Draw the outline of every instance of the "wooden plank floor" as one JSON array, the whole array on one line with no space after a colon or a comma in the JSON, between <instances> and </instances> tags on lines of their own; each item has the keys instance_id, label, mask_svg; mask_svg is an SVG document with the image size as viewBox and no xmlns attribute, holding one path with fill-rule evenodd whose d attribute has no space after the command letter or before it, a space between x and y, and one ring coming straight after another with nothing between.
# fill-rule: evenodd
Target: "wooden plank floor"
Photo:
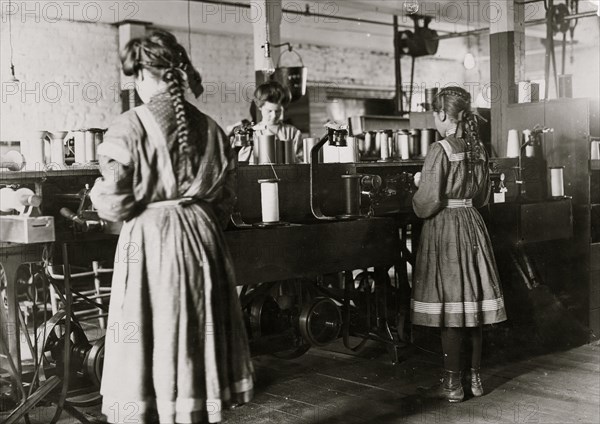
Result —
<instances>
[{"instance_id":1,"label":"wooden plank floor","mask_svg":"<svg viewBox=\"0 0 600 424\"><path fill-rule=\"evenodd\" d=\"M600 423L600 345L596 343L558 352L523 356L514 360L503 352L484 358L483 380L486 395L480 398L468 398L460 404L423 400L416 395L416 386L434 384L438 379L440 359L437 355L416 350L405 351L406 360L392 366L386 353L376 346L369 346L359 355L346 354L340 346L334 345L325 350L311 350L301 358L287 361L268 356L258 357L254 359L258 382L255 398L248 404L225 413L225 424L359 423L534 423L547 424ZM31 423L47 423L53 412L51 408L37 408L31 415ZM99 407L84 411L91 420L99 416ZM74 419L63 414L60 423L76 423Z\"/></svg>"}]
</instances>

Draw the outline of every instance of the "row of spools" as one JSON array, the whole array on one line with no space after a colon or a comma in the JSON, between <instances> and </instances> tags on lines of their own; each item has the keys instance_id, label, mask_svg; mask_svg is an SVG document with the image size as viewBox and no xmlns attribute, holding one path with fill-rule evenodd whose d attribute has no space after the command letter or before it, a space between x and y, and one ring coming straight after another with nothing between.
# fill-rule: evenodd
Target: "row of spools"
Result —
<instances>
[{"instance_id":1,"label":"row of spools","mask_svg":"<svg viewBox=\"0 0 600 424\"><path fill-rule=\"evenodd\" d=\"M364 137L358 138L358 146L362 159L372 159L389 160L398 159L405 160L425 157L431 144L441 139L439 133L434 129L401 129L399 130L388 130L370 131L363 133Z\"/></svg>"}]
</instances>

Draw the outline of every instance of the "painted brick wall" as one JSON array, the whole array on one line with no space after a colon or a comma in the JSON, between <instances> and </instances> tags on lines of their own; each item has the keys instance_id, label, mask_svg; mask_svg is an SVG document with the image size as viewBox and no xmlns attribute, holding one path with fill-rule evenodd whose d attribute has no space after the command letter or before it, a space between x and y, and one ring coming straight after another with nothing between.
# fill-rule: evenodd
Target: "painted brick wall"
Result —
<instances>
[{"instance_id":1,"label":"painted brick wall","mask_svg":"<svg viewBox=\"0 0 600 424\"><path fill-rule=\"evenodd\" d=\"M192 34L191 41L191 54L193 63L199 70L202 76L205 92L199 99L192 101L200 110L214 118L224 128L248 116L249 107L255 87L254 80L252 36L204 34ZM179 32L174 32L180 42L187 47L187 33Z\"/></svg>"},{"instance_id":2,"label":"painted brick wall","mask_svg":"<svg viewBox=\"0 0 600 424\"><path fill-rule=\"evenodd\" d=\"M194 103L203 111L214 117L221 125L226 126L249 116L248 112L254 89L254 76L252 52L252 38L245 36L232 36L193 34L192 39L192 54L194 63L201 71L205 85L206 93ZM342 86L370 86L376 88L386 88L393 92L395 81L393 53L356 48L345 48L308 44L294 45L294 50L301 56L304 64L308 69L308 79L311 84L322 83L328 86L338 84ZM422 103L421 96L422 87L451 83L461 83L464 78L464 69L459 57L456 61L432 57L416 58L414 86L420 88L414 95L413 104ZM296 55L285 53L281 59L281 66L297 66L300 62ZM410 59L405 57L402 61L403 83L408 87L410 79ZM180 41L186 45L187 35L183 33L175 33Z\"/></svg>"},{"instance_id":3,"label":"painted brick wall","mask_svg":"<svg viewBox=\"0 0 600 424\"><path fill-rule=\"evenodd\" d=\"M28 129L67 130L88 127L104 127L121 111L118 99L118 80L117 29L109 25L62 21L53 23L42 19L38 23L33 20L22 23L18 20L12 22L12 41L14 48L14 60L18 83L10 83L10 55L8 26L3 20L0 33L0 57L2 65L0 69L1 90L0 113L0 140L21 140Z\"/></svg>"}]
</instances>

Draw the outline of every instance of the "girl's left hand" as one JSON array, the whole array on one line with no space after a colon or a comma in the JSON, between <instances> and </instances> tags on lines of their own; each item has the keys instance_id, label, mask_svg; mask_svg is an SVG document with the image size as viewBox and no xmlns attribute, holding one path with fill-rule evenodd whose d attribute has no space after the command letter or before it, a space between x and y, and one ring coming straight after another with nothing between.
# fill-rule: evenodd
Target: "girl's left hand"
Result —
<instances>
[{"instance_id":1,"label":"girl's left hand","mask_svg":"<svg viewBox=\"0 0 600 424\"><path fill-rule=\"evenodd\" d=\"M279 131L279 135L281 140L294 140L296 131L295 128L288 127L284 127Z\"/></svg>"}]
</instances>

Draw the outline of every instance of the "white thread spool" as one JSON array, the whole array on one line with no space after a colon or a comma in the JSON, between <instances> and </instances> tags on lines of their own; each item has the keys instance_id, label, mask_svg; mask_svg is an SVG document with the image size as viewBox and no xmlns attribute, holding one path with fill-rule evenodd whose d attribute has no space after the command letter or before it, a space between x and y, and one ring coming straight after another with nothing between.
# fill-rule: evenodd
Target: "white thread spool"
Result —
<instances>
[{"instance_id":1,"label":"white thread spool","mask_svg":"<svg viewBox=\"0 0 600 424\"><path fill-rule=\"evenodd\" d=\"M85 148L85 163L89 163L96 160L96 135L99 131L96 129L91 129L84 132Z\"/></svg>"},{"instance_id":2,"label":"white thread spool","mask_svg":"<svg viewBox=\"0 0 600 424\"><path fill-rule=\"evenodd\" d=\"M398 141L401 159L406 160L410 159L409 138L409 134L403 132L398 134Z\"/></svg>"},{"instance_id":3,"label":"white thread spool","mask_svg":"<svg viewBox=\"0 0 600 424\"><path fill-rule=\"evenodd\" d=\"M36 171L41 171L44 167L45 163L44 148L47 132L43 130L36 131L33 131L27 135L27 139L21 145L21 152L25 155L26 163L26 170Z\"/></svg>"},{"instance_id":4,"label":"white thread spool","mask_svg":"<svg viewBox=\"0 0 600 424\"><path fill-rule=\"evenodd\" d=\"M355 163L360 161L360 156L359 158L357 139L351 136L348 136L346 142L348 146L338 147L339 153L339 163Z\"/></svg>"},{"instance_id":5,"label":"white thread spool","mask_svg":"<svg viewBox=\"0 0 600 424\"><path fill-rule=\"evenodd\" d=\"M380 132L380 141L381 151L380 149L381 154L380 155L382 160L386 160L389 159L390 155L389 147L388 134L384 132Z\"/></svg>"},{"instance_id":6,"label":"white thread spool","mask_svg":"<svg viewBox=\"0 0 600 424\"><path fill-rule=\"evenodd\" d=\"M364 151L363 153L365 157L368 157L372 153L374 141L373 138L372 133L366 130L365 135L365 144Z\"/></svg>"},{"instance_id":7,"label":"white thread spool","mask_svg":"<svg viewBox=\"0 0 600 424\"><path fill-rule=\"evenodd\" d=\"M0 190L0 211L5 212L12 212L14 209L15 199L14 194L14 190L9 187L5 187Z\"/></svg>"},{"instance_id":8,"label":"white thread spool","mask_svg":"<svg viewBox=\"0 0 600 424\"><path fill-rule=\"evenodd\" d=\"M20 171L25 165L25 159L23 155L15 150L11 150L5 154L0 156L0 168L5 168L11 171Z\"/></svg>"},{"instance_id":9,"label":"white thread spool","mask_svg":"<svg viewBox=\"0 0 600 424\"><path fill-rule=\"evenodd\" d=\"M520 142L519 131L515 129L510 129L508 133L507 150L506 157L510 158L514 158L519 157Z\"/></svg>"},{"instance_id":10,"label":"white thread spool","mask_svg":"<svg viewBox=\"0 0 600 424\"><path fill-rule=\"evenodd\" d=\"M29 188L21 188L15 191L11 187L6 187L0 190L0 210L3 212L17 211L21 213L28 207L40 207L42 199Z\"/></svg>"},{"instance_id":11,"label":"white thread spool","mask_svg":"<svg viewBox=\"0 0 600 424\"><path fill-rule=\"evenodd\" d=\"M262 179L257 181L261 186L261 200L262 222L265 223L275 223L280 221L279 212L278 187L278 179Z\"/></svg>"},{"instance_id":12,"label":"white thread spool","mask_svg":"<svg viewBox=\"0 0 600 424\"><path fill-rule=\"evenodd\" d=\"M65 151L64 140L68 132L64 131L56 131L51 133L50 150L50 159L51 163L60 168L66 168L65 159Z\"/></svg>"},{"instance_id":13,"label":"white thread spool","mask_svg":"<svg viewBox=\"0 0 600 424\"><path fill-rule=\"evenodd\" d=\"M563 178L564 166L559 166L557 167L550 167L551 179L551 193L552 197L557 198L564 197L564 176Z\"/></svg>"}]
</instances>

